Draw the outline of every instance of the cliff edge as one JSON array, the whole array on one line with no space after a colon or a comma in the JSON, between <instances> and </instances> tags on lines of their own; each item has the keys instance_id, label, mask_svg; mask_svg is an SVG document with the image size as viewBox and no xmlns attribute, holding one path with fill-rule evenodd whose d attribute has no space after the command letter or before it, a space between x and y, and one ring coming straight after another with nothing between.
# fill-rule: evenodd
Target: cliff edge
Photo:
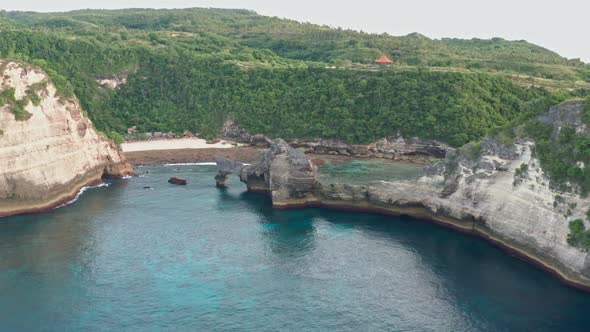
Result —
<instances>
[{"instance_id":1,"label":"cliff edge","mask_svg":"<svg viewBox=\"0 0 590 332\"><path fill-rule=\"evenodd\" d=\"M282 183L291 184L283 192L291 195L282 196L277 201L273 192L273 207L311 205L333 209L374 212L395 215L409 215L430 220L463 232L479 236L519 256L552 273L565 283L590 291L590 257L588 250L570 245L570 221L577 218L584 219L590 208L590 201L575 191L565 191L558 189L544 171L535 149L535 141L524 137L502 142L490 137L478 143L470 144L447 155L446 159L425 169L425 175L418 179L395 181L381 181L358 185L331 183L317 183L311 187L309 181L298 187L301 173L288 171L288 163L301 164L296 160L309 160L300 152L288 147L273 145L261 160L249 168L240 168L243 181L247 183L249 189L258 188L265 192L274 187L272 179L283 179ZM554 107L538 119L553 126L556 132L570 126L579 134L586 134L586 126L578 119L583 104L578 101L570 101ZM303 178L314 179L314 168L312 164ZM304 197L314 199L298 200L298 193L305 193Z\"/></svg>"},{"instance_id":2,"label":"cliff edge","mask_svg":"<svg viewBox=\"0 0 590 332\"><path fill-rule=\"evenodd\" d=\"M114 143L95 131L90 121L83 113L78 101L74 98L65 98L60 95L45 73L41 69L13 61L0 60L0 216L47 211L63 204L74 198L82 187L100 183L102 177L119 178L131 174L133 170L121 151Z\"/></svg>"}]
</instances>

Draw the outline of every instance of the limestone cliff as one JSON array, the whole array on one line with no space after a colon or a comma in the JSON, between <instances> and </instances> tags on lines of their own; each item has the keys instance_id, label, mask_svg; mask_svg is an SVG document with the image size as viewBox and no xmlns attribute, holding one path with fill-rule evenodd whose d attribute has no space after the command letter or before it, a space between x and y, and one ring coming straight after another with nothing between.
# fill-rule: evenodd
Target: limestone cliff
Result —
<instances>
[{"instance_id":1,"label":"limestone cliff","mask_svg":"<svg viewBox=\"0 0 590 332\"><path fill-rule=\"evenodd\" d=\"M43 211L56 207L72 199L82 187L99 183L102 177L122 177L132 173L132 169L117 146L94 130L91 123L83 113L78 102L75 98L66 99L59 96L55 87L42 70L20 63L0 60L0 90L3 96L0 111L0 216Z\"/></svg>"},{"instance_id":2,"label":"limestone cliff","mask_svg":"<svg viewBox=\"0 0 590 332\"><path fill-rule=\"evenodd\" d=\"M486 137L480 144L465 146L462 150L452 154L446 160L427 169L427 175L417 180L373 183L362 186L332 184L324 186L319 195L324 206L341 207L375 210L388 213L406 214L425 217L470 233L476 234L519 254L558 275L562 280L577 286L590 289L590 257L588 253L572 247L567 241L569 221L576 218L585 218L585 213L590 207L590 200L570 192L562 192L554 189L534 153L534 140L518 139L511 144L505 145ZM555 107L540 119L555 126L555 131L566 125L575 126L576 132L585 132L585 127L582 122L572 120L572 112L579 114L582 107L580 101L571 101Z\"/></svg>"},{"instance_id":3,"label":"limestone cliff","mask_svg":"<svg viewBox=\"0 0 590 332\"><path fill-rule=\"evenodd\" d=\"M514 145L513 156L500 156L493 150L484 147L476 161L466 159L438 166L430 170L430 174L414 181L381 182L358 186L333 184L324 186L320 196L323 205L336 207L343 206L399 214L405 214L428 218L463 231L480 235L498 244L516 251L573 281L590 286L590 275L588 271L588 254L572 247L567 243L568 221L573 217L583 216L590 203L579 196L553 191L539 166L539 162L532 154L533 141L521 141ZM555 204L556 197L565 195L569 204ZM526 173L519 172L523 164L529 166ZM457 169L449 171L449 166Z\"/></svg>"},{"instance_id":4,"label":"limestone cliff","mask_svg":"<svg viewBox=\"0 0 590 332\"><path fill-rule=\"evenodd\" d=\"M569 221L576 218L585 219L585 214L590 207L590 200L574 193L557 191L551 184L534 152L535 142L529 139L517 139L511 143L500 143L488 137L478 144L471 144L449 154L445 160L427 168L424 176L418 179L388 182L384 181L357 185L323 183L311 188L307 182L298 190L306 193L306 197L313 197L308 203L327 208L410 215L429 219L464 232L480 236L518 255L555 274L563 281L575 286L590 290L590 254L568 244ZM280 167L273 167L274 158L265 157L245 177L252 182L247 185L265 189L273 187L268 177L282 179L293 178L293 172L286 172L288 162L282 159L292 156L287 153L281 153ZM557 132L563 126L574 126L577 133L586 133L586 127L579 118L582 104L576 100L552 108L550 112L538 119L555 126ZM291 181L290 192L296 192L297 181ZM289 206L297 205L297 200L291 200Z\"/></svg>"}]
</instances>

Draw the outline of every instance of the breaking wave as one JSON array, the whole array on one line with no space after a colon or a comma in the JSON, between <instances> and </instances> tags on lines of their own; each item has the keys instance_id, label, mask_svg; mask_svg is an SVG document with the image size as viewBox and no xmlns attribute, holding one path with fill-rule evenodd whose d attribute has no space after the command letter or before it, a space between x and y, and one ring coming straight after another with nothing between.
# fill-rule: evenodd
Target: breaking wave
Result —
<instances>
[{"instance_id":1,"label":"breaking wave","mask_svg":"<svg viewBox=\"0 0 590 332\"><path fill-rule=\"evenodd\" d=\"M81 188L74 198L67 202L56 207L56 209L69 205L75 202L79 199L81 195L89 189L104 187L108 187L110 185L107 183L101 183L101 184L94 186L85 186Z\"/></svg>"}]
</instances>

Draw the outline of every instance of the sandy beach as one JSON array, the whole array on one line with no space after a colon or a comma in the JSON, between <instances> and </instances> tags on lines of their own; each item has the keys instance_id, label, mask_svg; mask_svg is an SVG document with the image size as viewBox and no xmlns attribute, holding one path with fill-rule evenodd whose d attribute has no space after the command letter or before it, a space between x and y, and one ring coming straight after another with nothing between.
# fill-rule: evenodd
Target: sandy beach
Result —
<instances>
[{"instance_id":1,"label":"sandy beach","mask_svg":"<svg viewBox=\"0 0 590 332\"><path fill-rule=\"evenodd\" d=\"M129 142L123 143L121 147L128 161L134 166L141 165L168 164L182 163L205 162L213 161L216 156L220 156L231 159L244 162L251 162L261 150L257 148L241 146L236 146L233 142L223 141L213 144L207 144L206 140L197 138L182 138L180 139L169 139Z\"/></svg>"},{"instance_id":2,"label":"sandy beach","mask_svg":"<svg viewBox=\"0 0 590 332\"><path fill-rule=\"evenodd\" d=\"M231 143L223 140L214 144L207 144L206 139L194 138L182 138L178 139L170 139L154 140L130 142L126 142L121 145L123 152L127 153L130 152L147 151L168 150L191 149L227 149L236 147Z\"/></svg>"}]
</instances>

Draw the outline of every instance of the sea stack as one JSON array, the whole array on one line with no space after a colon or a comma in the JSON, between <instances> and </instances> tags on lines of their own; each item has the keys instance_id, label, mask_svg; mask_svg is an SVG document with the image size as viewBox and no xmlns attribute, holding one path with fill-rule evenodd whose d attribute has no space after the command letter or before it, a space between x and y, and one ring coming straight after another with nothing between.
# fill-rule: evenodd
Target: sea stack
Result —
<instances>
[{"instance_id":1,"label":"sea stack","mask_svg":"<svg viewBox=\"0 0 590 332\"><path fill-rule=\"evenodd\" d=\"M64 97L50 81L46 73L39 68L13 61L0 60L0 90L3 98L0 107L0 216L47 211L65 203L75 197L82 187L100 183L102 177L119 178L132 174L133 170L121 151L114 143L94 130L92 123L84 114L76 97Z\"/></svg>"},{"instance_id":2,"label":"sea stack","mask_svg":"<svg viewBox=\"0 0 590 332\"><path fill-rule=\"evenodd\" d=\"M247 185L248 191L267 194L271 196L273 206L277 208L306 206L317 203L316 192L319 185L316 179L315 169L310 159L303 153L291 147L283 140L280 139L272 142L269 149L263 153L258 161L250 165L246 165L223 158L217 158L218 172L216 179L218 186L221 181L225 186L225 179L230 173L239 174L240 180Z\"/></svg>"}]
</instances>

